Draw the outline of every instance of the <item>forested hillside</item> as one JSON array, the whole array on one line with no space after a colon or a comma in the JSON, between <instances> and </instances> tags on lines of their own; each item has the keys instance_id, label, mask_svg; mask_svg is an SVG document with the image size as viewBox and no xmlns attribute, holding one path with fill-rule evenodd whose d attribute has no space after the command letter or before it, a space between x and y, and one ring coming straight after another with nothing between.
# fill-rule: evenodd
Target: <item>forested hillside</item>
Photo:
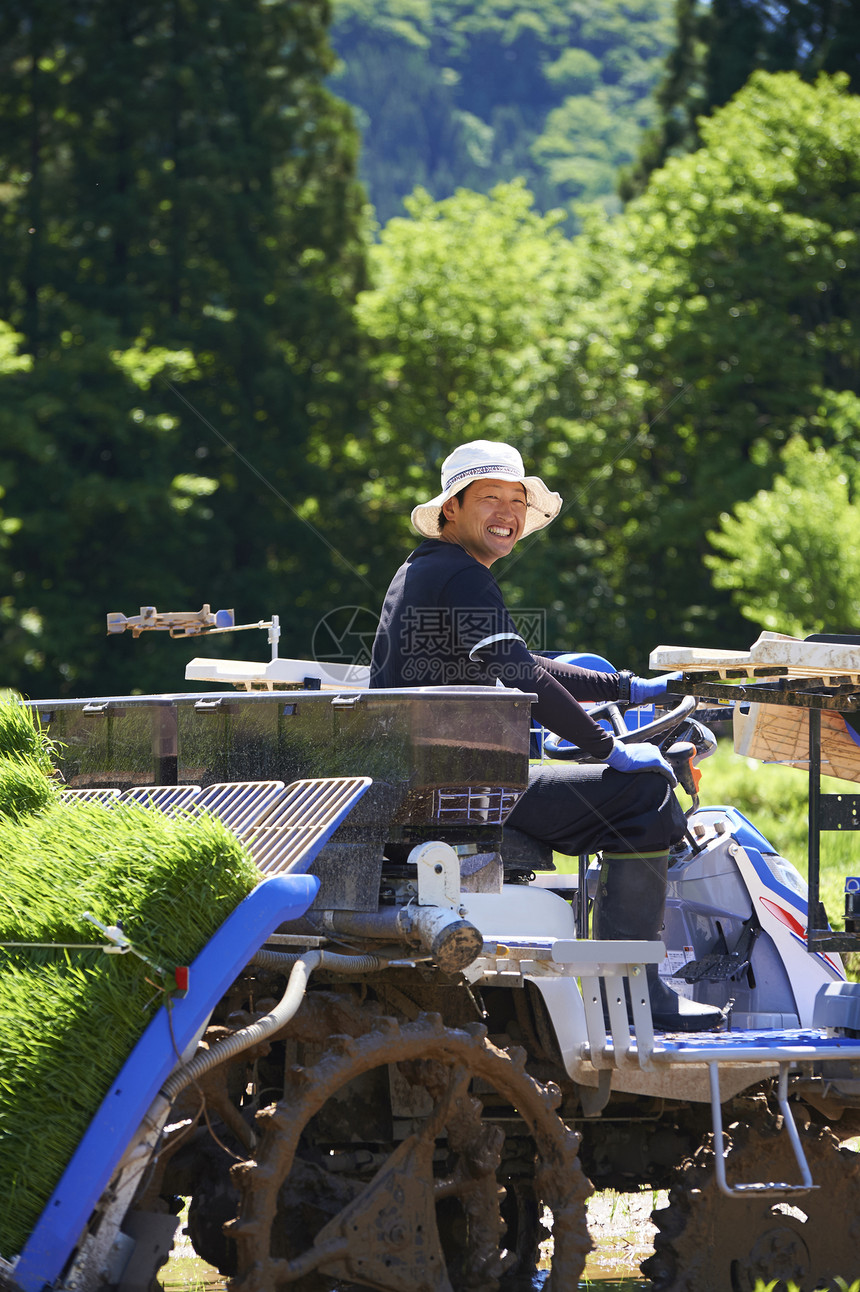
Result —
<instances>
[{"instance_id":1,"label":"forested hillside","mask_svg":"<svg viewBox=\"0 0 860 1292\"><path fill-rule=\"evenodd\" d=\"M619 168L636 157L643 128L655 121L652 94L673 35L671 0L415 0L334 0L333 46L342 63L330 83L354 108L362 136L361 173L381 223L403 212L402 200L420 184L436 199L450 196L459 186L485 193L498 182L522 176L542 210L592 199L614 204Z\"/></svg>"},{"instance_id":2,"label":"forested hillside","mask_svg":"<svg viewBox=\"0 0 860 1292\"><path fill-rule=\"evenodd\" d=\"M498 566L511 605L528 613L539 647L594 650L641 672L658 642L746 646L761 626L792 631L856 628L860 620L860 397L860 102L848 74L756 71L729 101L701 118L692 150L678 149L620 212L595 204L576 233L522 162L444 197L444 189L406 196L403 214L373 228L357 171L361 123L335 95L326 0L202 0L190 7L158 2L139 11L109 0L6 0L0 19L0 680L35 697L176 689L190 649L160 636L107 638L105 612L232 606L243 623L281 615L281 654L307 658L325 617L358 608L372 624L392 573L414 542L408 512L437 491L440 460L463 439L510 439L566 502L560 518ZM547 5L527 10L454 3L393 8L388 17L429 80L447 66L449 90L468 83L470 98L445 103L501 132L504 51L511 104L531 112L554 65L584 68L582 33L636 10ZM617 25L604 40L597 79L566 98L605 107L604 88L638 85L648 41L627 45ZM263 657L265 641L241 636L202 643L212 653ZM574 128L562 137L582 155ZM549 129L534 116L535 141Z\"/></svg>"},{"instance_id":3,"label":"forested hillside","mask_svg":"<svg viewBox=\"0 0 860 1292\"><path fill-rule=\"evenodd\" d=\"M757 70L770 72L795 71L806 81L814 81L819 74L845 72L852 92L860 92L860 10L855 0L782 0L776 5L757 0L677 0L674 39L656 94L656 123L646 131L640 144L636 164L622 177L621 192L627 197L643 188L650 174L664 164L667 157L696 149L702 142L700 122L729 101Z\"/></svg>"}]
</instances>

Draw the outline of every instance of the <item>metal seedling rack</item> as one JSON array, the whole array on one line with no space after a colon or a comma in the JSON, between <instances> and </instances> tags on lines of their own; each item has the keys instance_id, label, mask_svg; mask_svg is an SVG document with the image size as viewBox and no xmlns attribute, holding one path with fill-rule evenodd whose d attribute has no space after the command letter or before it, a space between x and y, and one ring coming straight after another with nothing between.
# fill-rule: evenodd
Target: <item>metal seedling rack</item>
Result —
<instances>
[{"instance_id":1,"label":"metal seedling rack","mask_svg":"<svg viewBox=\"0 0 860 1292\"><path fill-rule=\"evenodd\" d=\"M822 830L860 830L860 794L826 794L821 792L821 713L828 710L843 714L860 714L860 686L855 676L843 681L831 674L812 676L790 675L789 669L770 665L762 667L723 668L713 671L684 672L683 681L673 682L672 690L706 699L730 702L737 706L755 704L787 706L808 711L808 864L809 920L807 932L807 948L811 951L857 951L860 947L860 931L834 932L828 928L826 914L820 900L820 838ZM860 637L827 637L807 640L857 642L860 648Z\"/></svg>"}]
</instances>

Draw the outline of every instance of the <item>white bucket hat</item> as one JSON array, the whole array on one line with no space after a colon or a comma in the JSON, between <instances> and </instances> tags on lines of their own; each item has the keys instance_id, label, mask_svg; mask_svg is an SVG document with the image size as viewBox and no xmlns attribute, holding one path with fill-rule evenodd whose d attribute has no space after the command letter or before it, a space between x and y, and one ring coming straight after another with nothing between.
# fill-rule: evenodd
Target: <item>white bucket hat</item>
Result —
<instances>
[{"instance_id":1,"label":"white bucket hat","mask_svg":"<svg viewBox=\"0 0 860 1292\"><path fill-rule=\"evenodd\" d=\"M442 493L428 502L416 506L411 514L411 521L415 529L426 538L440 538L439 512L442 505L472 481L487 478L522 483L526 490L527 514L521 538L546 526L558 515L563 501L559 494L549 490L540 477L526 476L522 456L514 447L485 440L477 440L459 446L444 460L441 470Z\"/></svg>"}]
</instances>

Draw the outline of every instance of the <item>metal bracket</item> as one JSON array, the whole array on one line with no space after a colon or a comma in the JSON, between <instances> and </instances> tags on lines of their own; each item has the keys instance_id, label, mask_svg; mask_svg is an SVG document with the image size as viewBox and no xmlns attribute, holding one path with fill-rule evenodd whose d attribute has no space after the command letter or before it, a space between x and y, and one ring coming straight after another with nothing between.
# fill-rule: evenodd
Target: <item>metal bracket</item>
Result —
<instances>
[{"instance_id":1,"label":"metal bracket","mask_svg":"<svg viewBox=\"0 0 860 1292\"><path fill-rule=\"evenodd\" d=\"M557 939L552 946L552 961L565 966L567 973L579 978L588 1039L581 1055L597 1068L632 1066L650 1068L655 1042L645 965L661 963L665 956L665 945L660 941L606 941Z\"/></svg>"},{"instance_id":2,"label":"metal bracket","mask_svg":"<svg viewBox=\"0 0 860 1292\"><path fill-rule=\"evenodd\" d=\"M820 828L826 830L860 830L860 795L838 794L832 794L820 795Z\"/></svg>"},{"instance_id":3,"label":"metal bracket","mask_svg":"<svg viewBox=\"0 0 860 1292\"><path fill-rule=\"evenodd\" d=\"M599 1069L597 1087L592 1087L581 1084L577 1088L583 1115L587 1118L598 1117L609 1101L611 1093L611 1086L612 1070L608 1068Z\"/></svg>"},{"instance_id":4,"label":"metal bracket","mask_svg":"<svg viewBox=\"0 0 860 1292\"><path fill-rule=\"evenodd\" d=\"M458 907L460 902L460 866L459 857L449 845L438 841L430 841L415 847L409 853L408 862L417 865L418 893L418 904L424 906Z\"/></svg>"},{"instance_id":5,"label":"metal bracket","mask_svg":"<svg viewBox=\"0 0 860 1292\"><path fill-rule=\"evenodd\" d=\"M710 1061L708 1065L709 1071L715 1155L715 1172L717 1185L720 1191L728 1197L739 1198L749 1195L783 1197L804 1195L818 1188L813 1182L787 1095L788 1062L779 1063L778 1100L783 1119L783 1129L788 1135L801 1175L801 1183L794 1185L782 1182L749 1182L731 1186L727 1183L723 1150L723 1135L718 1061Z\"/></svg>"},{"instance_id":6,"label":"metal bracket","mask_svg":"<svg viewBox=\"0 0 860 1292\"><path fill-rule=\"evenodd\" d=\"M200 611L184 612L158 612L156 606L141 606L139 615L127 617L119 612L109 612L106 617L108 635L117 634L130 630L135 638L145 631L167 631L171 637L196 635L218 631L235 631L235 615L232 609L212 612L209 604L204 604ZM259 624L254 626L271 626Z\"/></svg>"},{"instance_id":7,"label":"metal bracket","mask_svg":"<svg viewBox=\"0 0 860 1292\"><path fill-rule=\"evenodd\" d=\"M223 609L212 612L210 605L206 602L199 611L159 612L155 606L141 606L139 615L128 617L118 612L109 612L106 617L108 635L122 634L128 629L136 639L145 631L166 631L172 639L204 635L208 636L252 629L267 629L272 661L278 660L278 645L281 634L278 616L272 615L271 620L239 625L235 621L234 609Z\"/></svg>"}]
</instances>

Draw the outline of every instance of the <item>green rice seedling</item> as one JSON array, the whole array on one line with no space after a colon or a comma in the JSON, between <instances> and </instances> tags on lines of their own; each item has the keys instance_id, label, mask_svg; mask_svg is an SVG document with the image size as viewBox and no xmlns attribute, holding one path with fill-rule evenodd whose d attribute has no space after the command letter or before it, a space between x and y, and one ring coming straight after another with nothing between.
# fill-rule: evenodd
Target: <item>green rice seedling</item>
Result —
<instances>
[{"instance_id":1,"label":"green rice seedling","mask_svg":"<svg viewBox=\"0 0 860 1292\"><path fill-rule=\"evenodd\" d=\"M133 804L105 808L101 804L59 801L29 820L0 821L0 851L5 861L0 903L0 1016L3 1020L3 1043L0 1055L0 1175L6 1192L0 1222L0 1252L7 1258L19 1252L110 1085L161 1002L176 965L189 963L239 902L256 884L260 876L238 841L214 818L171 819ZM87 911L106 926L120 924L138 954L104 954L104 934L83 916ZM20 947L10 944L23 942L53 945Z\"/></svg>"},{"instance_id":2,"label":"green rice seedling","mask_svg":"<svg viewBox=\"0 0 860 1292\"><path fill-rule=\"evenodd\" d=\"M0 692L0 818L6 817L17 820L45 809L60 793L52 761L53 744L44 732L38 717L25 707L16 692Z\"/></svg>"},{"instance_id":3,"label":"green rice seedling","mask_svg":"<svg viewBox=\"0 0 860 1292\"><path fill-rule=\"evenodd\" d=\"M41 769L44 775L51 776L54 772L52 756L56 746L42 726L39 715L25 707L19 694L9 690L0 690L0 758L29 758Z\"/></svg>"},{"instance_id":4,"label":"green rice seedling","mask_svg":"<svg viewBox=\"0 0 860 1292\"><path fill-rule=\"evenodd\" d=\"M57 782L47 777L39 764L27 755L0 759L0 817L17 820L43 810L59 796L59 787Z\"/></svg>"},{"instance_id":5,"label":"green rice seedling","mask_svg":"<svg viewBox=\"0 0 860 1292\"><path fill-rule=\"evenodd\" d=\"M787 1292L801 1292L799 1285L792 1281L786 1285L780 1280L774 1280L767 1282L760 1280L755 1283L754 1292L779 1292L784 1286ZM840 1292L860 1292L860 1279L849 1283L839 1276L835 1276L835 1283Z\"/></svg>"}]
</instances>

